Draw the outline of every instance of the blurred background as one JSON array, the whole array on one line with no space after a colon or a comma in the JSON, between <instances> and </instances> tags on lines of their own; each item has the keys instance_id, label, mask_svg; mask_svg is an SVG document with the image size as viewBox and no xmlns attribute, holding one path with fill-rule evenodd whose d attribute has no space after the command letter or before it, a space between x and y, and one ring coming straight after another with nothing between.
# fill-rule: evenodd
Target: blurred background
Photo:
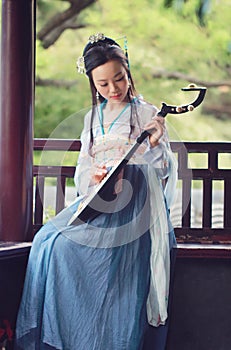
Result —
<instances>
[{"instance_id":1,"label":"blurred background","mask_svg":"<svg viewBox=\"0 0 231 350\"><path fill-rule=\"evenodd\" d=\"M37 0L36 88L34 133L36 137L48 137L53 133L59 137L79 138L83 124L83 117L91 102L87 78L76 71L76 60L80 56L89 36L99 32L118 40L123 48L123 36L127 35L130 64L137 90L147 100L160 108L162 101L176 105L190 102L195 96L191 93L182 92L181 88L191 83L207 87L208 91L203 105L194 111L181 117L169 115L167 119L171 126L169 130L172 139L196 141L230 141L231 108L231 0L126 0L82 0ZM71 116L72 126L75 119L75 128L67 127Z\"/></svg>"},{"instance_id":2,"label":"blurred background","mask_svg":"<svg viewBox=\"0 0 231 350\"><path fill-rule=\"evenodd\" d=\"M191 83L207 87L207 93L203 104L192 112L180 116L168 115L167 122L171 140L184 141L230 141L231 117L231 0L115 0L37 0L36 80L34 134L35 138L79 138L83 125L84 116L91 106L91 99L87 78L76 71L76 60L81 55L90 35L100 32L117 40L123 48L124 43L123 36L127 37L130 64L137 90L148 101L160 108L162 100L169 104L180 105L195 99L195 93L181 91L181 88ZM75 165L78 155L70 152L57 152L34 152L34 163L51 165L62 164ZM201 181L193 181L193 202L195 206L195 217L201 219ZM207 168L208 156L204 153L190 156L190 167ZM217 190L216 205L222 203L223 189L224 185L222 181L215 181L214 185ZM231 164L230 154L223 154L219 163L222 168L230 168ZM48 218L54 211L54 205L50 202L46 204ZM55 191L52 178L47 183L47 191ZM75 196L75 190L70 188L66 191L71 191L69 203ZM49 201L55 196L50 193L46 197ZM74 185L71 180L69 185Z\"/></svg>"}]
</instances>

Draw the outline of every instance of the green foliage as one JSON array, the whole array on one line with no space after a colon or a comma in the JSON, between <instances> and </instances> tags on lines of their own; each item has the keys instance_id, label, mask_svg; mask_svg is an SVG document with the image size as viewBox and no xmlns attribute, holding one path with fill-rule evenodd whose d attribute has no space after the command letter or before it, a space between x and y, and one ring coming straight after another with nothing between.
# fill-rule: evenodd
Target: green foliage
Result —
<instances>
[{"instance_id":1,"label":"green foliage","mask_svg":"<svg viewBox=\"0 0 231 350\"><path fill-rule=\"evenodd\" d=\"M79 138L83 125L83 117L90 107L84 108L83 99L89 103L89 97L84 92L87 92L87 88L83 89L83 94L79 94L76 90L76 88L72 88L68 90L61 88L45 87L37 87L36 91L35 110L36 111L35 118L35 127L34 129L35 137L49 137L53 135L54 138ZM77 109L79 105L83 109L77 110Z\"/></svg>"},{"instance_id":2,"label":"green foliage","mask_svg":"<svg viewBox=\"0 0 231 350\"><path fill-rule=\"evenodd\" d=\"M206 24L206 18L210 10L211 2L211 0L199 0L197 5L194 1L194 12L196 15L198 19L198 21L201 26L205 26ZM164 6L167 8L174 8L177 12L181 13L184 12L184 8L187 1L188 0L164 0Z\"/></svg>"},{"instance_id":3,"label":"green foliage","mask_svg":"<svg viewBox=\"0 0 231 350\"><path fill-rule=\"evenodd\" d=\"M66 10L69 6L68 2L60 0L56 1L44 0L37 0L36 4L37 6L37 14L36 12L37 22L38 20L40 25L46 23L47 18L49 18L59 12Z\"/></svg>"},{"instance_id":4,"label":"green foliage","mask_svg":"<svg viewBox=\"0 0 231 350\"><path fill-rule=\"evenodd\" d=\"M131 67L138 91L149 101L160 107L161 101L174 104L186 103L195 96L181 91L181 87L187 85L189 81L164 79L154 79L151 73L157 70L180 72L209 82L227 80L227 70L230 66L230 31L231 15L230 6L227 1L213 3L206 17L206 26L202 28L199 24L196 12L198 5L198 0L185 1L179 12L172 7L166 7L163 0L126 0L108 1L102 0L83 12L84 21L89 24L87 28L76 31L67 30L55 44L47 50L37 44L37 60L36 65L37 75L44 79L77 80L77 84L69 89L53 87L36 87L35 127L35 137L48 137L60 125L71 116L76 113L76 128L71 134L78 137L83 124L83 111L89 108L91 102L87 79L83 76L76 73L75 63L78 56L80 56L90 34L98 32L102 32L116 39L121 38L119 42L123 47L123 35L127 34ZM187 140L230 140L229 132L231 121L216 118L203 112L203 107L199 107L192 113L184 117L169 116L168 120L178 132L171 130L172 137ZM230 89L209 88L204 105L230 100ZM50 11L52 6L59 11L59 5L62 1L51 2L43 0L42 3L49 3ZM38 29L43 24L45 17L38 17ZM64 137L68 137L68 127L63 132Z\"/></svg>"}]
</instances>

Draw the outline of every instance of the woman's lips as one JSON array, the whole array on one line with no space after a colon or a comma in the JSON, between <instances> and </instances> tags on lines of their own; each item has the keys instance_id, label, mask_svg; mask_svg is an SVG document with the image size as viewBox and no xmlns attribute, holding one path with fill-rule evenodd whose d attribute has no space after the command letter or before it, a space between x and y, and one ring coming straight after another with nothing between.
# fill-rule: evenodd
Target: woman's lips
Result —
<instances>
[{"instance_id":1,"label":"woman's lips","mask_svg":"<svg viewBox=\"0 0 231 350\"><path fill-rule=\"evenodd\" d=\"M111 96L112 99L119 99L120 98L122 94L119 94Z\"/></svg>"}]
</instances>

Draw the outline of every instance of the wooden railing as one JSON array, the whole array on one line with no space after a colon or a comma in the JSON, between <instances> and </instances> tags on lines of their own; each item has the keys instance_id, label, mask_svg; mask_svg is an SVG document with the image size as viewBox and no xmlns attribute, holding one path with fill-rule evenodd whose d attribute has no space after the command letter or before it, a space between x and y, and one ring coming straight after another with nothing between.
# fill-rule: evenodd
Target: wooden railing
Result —
<instances>
[{"instance_id":1,"label":"wooden railing","mask_svg":"<svg viewBox=\"0 0 231 350\"><path fill-rule=\"evenodd\" d=\"M182 182L182 223L181 227L175 229L179 241L188 242L216 243L231 242L231 203L230 199L231 187L231 143L206 142L202 143L184 142L186 143L171 142L172 150L178 154L178 167L179 165L178 177ZM202 181L202 196L201 227L192 227L192 187L193 181ZM215 191L213 185L215 181L221 181L223 186L222 193L222 202L220 208L220 219L221 217L220 227L213 227L212 223L213 211L213 196ZM207 159L207 164L204 164L203 168L190 168L190 154L203 154ZM230 159L228 159L229 164L229 168L223 168L219 165L220 161L220 156L223 154L229 155Z\"/></svg>"},{"instance_id":2,"label":"wooden railing","mask_svg":"<svg viewBox=\"0 0 231 350\"><path fill-rule=\"evenodd\" d=\"M75 166L61 166L39 165L33 165L33 172L35 179L35 187L34 210L34 233L43 225L44 207L44 201L45 179L48 178L56 178L56 201L55 214L59 213L63 209L65 205L66 182L68 178L74 178ZM58 151L79 152L81 145L80 140L48 139L34 139L34 151Z\"/></svg>"},{"instance_id":3,"label":"wooden railing","mask_svg":"<svg viewBox=\"0 0 231 350\"><path fill-rule=\"evenodd\" d=\"M180 186L178 192L178 200L174 208L172 208L173 224L175 220L175 232L177 240L179 244L204 244L229 245L231 242L231 207L230 195L231 191L231 143L227 142L171 142L172 149L178 159L178 176ZM74 177L75 166L56 166L34 165L35 189L34 212L34 233L43 225L43 212L45 180L48 176L56 179L56 203L55 214L64 208L65 204L66 180ZM81 144L79 140L34 139L34 151L58 151L77 152L80 150ZM194 219L193 209L192 196L194 182L199 182L202 184L200 191L201 205L201 212L197 215L201 216L201 223ZM214 200L214 182L219 182L221 187L219 191L221 195L221 202L219 205L219 221L214 223L214 219L217 206ZM191 155L202 155L204 163L201 167L190 167L190 159ZM225 155L227 164L221 164L222 155Z\"/></svg>"}]
</instances>

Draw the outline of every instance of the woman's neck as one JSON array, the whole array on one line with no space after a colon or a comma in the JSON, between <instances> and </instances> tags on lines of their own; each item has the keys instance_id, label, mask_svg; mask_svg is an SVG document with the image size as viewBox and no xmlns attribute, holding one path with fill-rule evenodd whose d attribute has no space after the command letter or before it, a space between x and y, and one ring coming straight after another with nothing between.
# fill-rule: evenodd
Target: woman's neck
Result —
<instances>
[{"instance_id":1,"label":"woman's neck","mask_svg":"<svg viewBox=\"0 0 231 350\"><path fill-rule=\"evenodd\" d=\"M111 112L120 110L125 107L125 104L126 106L128 102L123 101L121 102L111 102L113 103L107 102L105 106L105 111Z\"/></svg>"},{"instance_id":2,"label":"woman's neck","mask_svg":"<svg viewBox=\"0 0 231 350\"><path fill-rule=\"evenodd\" d=\"M123 108L130 102L135 101L133 100L137 97L134 96L129 99L127 96L126 100L120 101L121 102L112 101L108 101L106 100L103 102L104 106L103 105L104 110L110 112L117 111Z\"/></svg>"}]
</instances>

